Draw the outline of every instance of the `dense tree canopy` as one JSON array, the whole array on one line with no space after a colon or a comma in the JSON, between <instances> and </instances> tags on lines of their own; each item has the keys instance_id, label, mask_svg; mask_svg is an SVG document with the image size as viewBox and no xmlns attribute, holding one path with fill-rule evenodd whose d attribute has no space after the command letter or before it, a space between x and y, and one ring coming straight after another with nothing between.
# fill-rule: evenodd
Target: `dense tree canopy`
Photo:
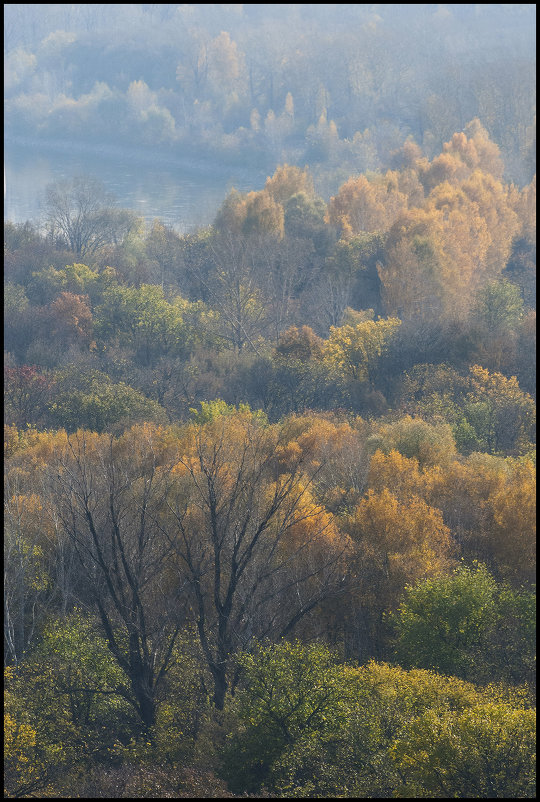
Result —
<instances>
[{"instance_id":1,"label":"dense tree canopy","mask_svg":"<svg viewBox=\"0 0 540 802\"><path fill-rule=\"evenodd\" d=\"M329 798L534 798L535 334L535 186L527 36L506 28L504 6L386 6L130 5L130 20L118 42L113 28L126 19L124 5L35 6L35 32L22 25L30 6L7 6L7 116L12 133L31 123L41 134L114 138L272 165L259 189L229 191L211 224L185 234L117 207L96 179L81 175L48 187L46 226L5 222L5 537L4 542L5 796L114 798L246 796ZM454 45L464 30L474 30L485 47L491 41L490 21L500 33L501 56L472 66L472 53L455 59ZM515 5L513 15L528 20L530 7ZM404 25L410 12L421 24L416 32Z\"/></svg>"}]
</instances>

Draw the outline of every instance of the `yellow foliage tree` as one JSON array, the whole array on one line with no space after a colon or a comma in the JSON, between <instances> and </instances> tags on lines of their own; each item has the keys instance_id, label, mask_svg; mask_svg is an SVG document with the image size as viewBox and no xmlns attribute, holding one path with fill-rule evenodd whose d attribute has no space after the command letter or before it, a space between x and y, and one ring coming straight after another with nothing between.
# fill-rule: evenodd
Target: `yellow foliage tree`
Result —
<instances>
[{"instance_id":1,"label":"yellow foliage tree","mask_svg":"<svg viewBox=\"0 0 540 802\"><path fill-rule=\"evenodd\" d=\"M444 523L441 512L416 496L401 501L389 490L385 488L381 492L370 491L343 524L353 543L353 557L351 562L356 578L357 588L350 598L350 608L346 618L361 616L366 641L371 644L369 651L377 653L387 636L385 614L395 609L406 585L448 570L453 566L454 546L450 530Z\"/></svg>"},{"instance_id":2,"label":"yellow foliage tree","mask_svg":"<svg viewBox=\"0 0 540 802\"><path fill-rule=\"evenodd\" d=\"M508 578L519 581L534 582L536 574L536 475L535 467L529 459L517 464L507 482L492 495L490 502L493 512L493 529L489 540L495 562L500 572Z\"/></svg>"},{"instance_id":3,"label":"yellow foliage tree","mask_svg":"<svg viewBox=\"0 0 540 802\"><path fill-rule=\"evenodd\" d=\"M377 321L368 320L354 325L346 325L339 327L330 326L330 335L324 346L324 358L332 368L337 367L348 378L358 381L368 381L379 357L383 354L387 347L391 338L402 323L399 319L393 317L386 319L381 319Z\"/></svg>"},{"instance_id":4,"label":"yellow foliage tree","mask_svg":"<svg viewBox=\"0 0 540 802\"><path fill-rule=\"evenodd\" d=\"M468 396L467 414L479 436L486 443L486 449L492 453L503 452L514 454L523 454L531 451L536 419L536 410L534 399L527 393L522 391L515 375L509 378L498 372L491 372L479 365L470 366L471 390Z\"/></svg>"},{"instance_id":5,"label":"yellow foliage tree","mask_svg":"<svg viewBox=\"0 0 540 802\"><path fill-rule=\"evenodd\" d=\"M368 486L370 490L379 493L386 489L390 490L399 500L403 501L413 496L425 498L429 490L431 476L430 472L419 468L419 459L415 456L409 457L404 455L396 449L392 449L387 453L378 448L371 458L368 477Z\"/></svg>"},{"instance_id":6,"label":"yellow foliage tree","mask_svg":"<svg viewBox=\"0 0 540 802\"><path fill-rule=\"evenodd\" d=\"M486 223L465 192L446 181L439 185L427 199L423 209L414 209L400 217L388 234L384 262L377 266L383 289L383 299L388 313L415 317L436 319L442 315L458 318L466 314L473 302L477 288L490 279L491 273L488 269L488 254L492 243Z\"/></svg>"},{"instance_id":7,"label":"yellow foliage tree","mask_svg":"<svg viewBox=\"0 0 540 802\"><path fill-rule=\"evenodd\" d=\"M423 495L427 503L434 504L442 511L445 523L450 527L461 550L461 555L469 561L477 558L488 564L494 573L514 581L527 582L534 581L536 524L536 485L535 466L531 460L503 458L481 453L473 453L466 460L456 459L437 469L429 471Z\"/></svg>"},{"instance_id":8,"label":"yellow foliage tree","mask_svg":"<svg viewBox=\"0 0 540 802\"><path fill-rule=\"evenodd\" d=\"M313 476L313 486L316 497L328 509L336 511L350 508L356 504L364 491L369 463L369 457L366 445L365 423L361 419L357 419L355 427L347 421L340 420L329 415L293 416L284 422L284 433L286 437L286 443L280 452L280 464L286 471L294 460L301 458L309 474Z\"/></svg>"},{"instance_id":9,"label":"yellow foliage tree","mask_svg":"<svg viewBox=\"0 0 540 802\"><path fill-rule=\"evenodd\" d=\"M455 313L459 310L467 311L477 289L488 278L487 263L488 252L492 242L488 227L478 208L461 188L455 186L448 182L444 182L436 187L430 194L426 202L426 211L432 210L438 215L437 238L439 246L442 288L447 296L447 303Z\"/></svg>"},{"instance_id":10,"label":"yellow foliage tree","mask_svg":"<svg viewBox=\"0 0 540 802\"><path fill-rule=\"evenodd\" d=\"M443 310L445 302L440 237L441 214L433 210L413 209L400 216L388 232L383 262L377 263L377 269L381 284L381 296L387 314L405 319L439 318Z\"/></svg>"},{"instance_id":11,"label":"yellow foliage tree","mask_svg":"<svg viewBox=\"0 0 540 802\"><path fill-rule=\"evenodd\" d=\"M488 173L500 182L503 176L504 166L498 146L490 140L488 132L476 117L465 128L463 132L455 133L449 141L443 144L442 153L434 158L430 164L417 161L423 183L429 191L439 184L448 181L452 183L460 183L467 178L476 170Z\"/></svg>"},{"instance_id":12,"label":"yellow foliage tree","mask_svg":"<svg viewBox=\"0 0 540 802\"><path fill-rule=\"evenodd\" d=\"M69 775L73 765L75 736L74 728L70 726L64 700L54 699L53 707L45 711L44 694L39 695L32 686L32 677L20 678L12 667L4 669L4 794L6 798L26 798L56 796L57 782ZM37 709L28 710L26 694L34 693ZM41 677L48 675L46 667Z\"/></svg>"},{"instance_id":13,"label":"yellow foliage tree","mask_svg":"<svg viewBox=\"0 0 540 802\"><path fill-rule=\"evenodd\" d=\"M242 80L245 76L245 68L243 55L238 49L237 45L228 32L223 31L210 42L207 49L208 73L208 78L217 95L222 96L232 95L238 97L242 88Z\"/></svg>"},{"instance_id":14,"label":"yellow foliage tree","mask_svg":"<svg viewBox=\"0 0 540 802\"><path fill-rule=\"evenodd\" d=\"M399 593L405 584L447 570L452 564L453 547L450 530L444 523L440 510L430 506L420 498L412 496L406 501L399 501L394 494L385 488L380 493L370 490L356 509L348 524L348 530L359 549L362 561L368 559L374 563L384 576L388 584L389 602L395 602Z\"/></svg>"},{"instance_id":15,"label":"yellow foliage tree","mask_svg":"<svg viewBox=\"0 0 540 802\"><path fill-rule=\"evenodd\" d=\"M242 235L246 236L260 234L273 234L280 238L284 236L284 213L282 205L274 200L273 196L265 189L260 191L253 191L244 195L233 188L223 203L216 217L214 225L218 230L231 232L237 236Z\"/></svg>"},{"instance_id":16,"label":"yellow foliage tree","mask_svg":"<svg viewBox=\"0 0 540 802\"><path fill-rule=\"evenodd\" d=\"M533 190L521 194L501 182L503 167L498 149L478 120L473 120L463 132L455 134L443 147L443 152L429 163L413 150L411 154L396 154L397 162L406 168L399 173L398 186L410 200L390 222L384 259L378 267L383 289L382 293L387 313L410 319L416 317L436 319L442 316L454 319L466 316L474 302L477 290L500 276L509 259L513 239L520 229L517 210L530 220L530 209ZM424 201L417 185L419 180L427 193ZM338 211L344 217L344 209Z\"/></svg>"},{"instance_id":17,"label":"yellow foliage tree","mask_svg":"<svg viewBox=\"0 0 540 802\"><path fill-rule=\"evenodd\" d=\"M173 471L175 482L168 507L171 515L166 524L176 551L179 572L198 620L198 629L202 650L214 680L214 702L219 709L223 706L230 679L232 653L239 648L246 648L254 637L285 636L320 603L343 574L340 559L347 544L335 526L331 515L315 499L312 489L316 471L310 467L298 443L290 444L290 433L278 425L270 426L248 409L214 415L208 422L192 424L185 440L183 453Z\"/></svg>"},{"instance_id":18,"label":"yellow foliage tree","mask_svg":"<svg viewBox=\"0 0 540 802\"><path fill-rule=\"evenodd\" d=\"M515 210L518 215L520 223L520 235L530 243L536 243L536 174L531 181L527 186L526 185L516 197Z\"/></svg>"},{"instance_id":19,"label":"yellow foliage tree","mask_svg":"<svg viewBox=\"0 0 540 802\"><path fill-rule=\"evenodd\" d=\"M284 213L282 205L276 201L266 189L258 192L252 192L248 193L245 199L245 214L242 227L243 233L247 235L252 234L273 234L280 238L284 236Z\"/></svg>"}]
</instances>

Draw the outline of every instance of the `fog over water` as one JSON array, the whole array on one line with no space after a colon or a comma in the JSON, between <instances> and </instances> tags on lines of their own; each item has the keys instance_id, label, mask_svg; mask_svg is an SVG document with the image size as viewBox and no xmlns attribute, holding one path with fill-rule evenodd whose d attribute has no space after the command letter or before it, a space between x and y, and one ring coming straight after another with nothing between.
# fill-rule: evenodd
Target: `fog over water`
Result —
<instances>
[{"instance_id":1,"label":"fog over water","mask_svg":"<svg viewBox=\"0 0 540 802\"><path fill-rule=\"evenodd\" d=\"M48 147L8 143L4 151L6 189L4 207L4 218L16 223L41 221L46 186L50 183L80 175L90 175L102 182L119 207L132 209L149 222L157 218L181 233L187 233L196 227L210 224L226 195L232 187L242 191L262 188L266 176L263 172L235 167L229 169L207 163L196 164L187 159L163 158L149 150L142 151L107 148L81 148L77 150L53 142Z\"/></svg>"}]
</instances>

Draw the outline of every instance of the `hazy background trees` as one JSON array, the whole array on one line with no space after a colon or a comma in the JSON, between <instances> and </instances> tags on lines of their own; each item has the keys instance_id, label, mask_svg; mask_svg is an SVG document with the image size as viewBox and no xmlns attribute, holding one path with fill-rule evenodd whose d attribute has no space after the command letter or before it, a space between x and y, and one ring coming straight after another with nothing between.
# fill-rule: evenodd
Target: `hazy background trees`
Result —
<instances>
[{"instance_id":1,"label":"hazy background trees","mask_svg":"<svg viewBox=\"0 0 540 802\"><path fill-rule=\"evenodd\" d=\"M388 166L392 152L411 136L432 158L452 134L477 116L503 152L507 177L523 184L534 174L534 5L526 4L385 5L375 8L368 5L221 5L89 4L79 9L51 4L9 5L5 11L6 85L6 127L9 134L98 142L126 142L212 153L222 158L250 160L271 170L279 161L312 165L325 197L352 173Z\"/></svg>"}]
</instances>

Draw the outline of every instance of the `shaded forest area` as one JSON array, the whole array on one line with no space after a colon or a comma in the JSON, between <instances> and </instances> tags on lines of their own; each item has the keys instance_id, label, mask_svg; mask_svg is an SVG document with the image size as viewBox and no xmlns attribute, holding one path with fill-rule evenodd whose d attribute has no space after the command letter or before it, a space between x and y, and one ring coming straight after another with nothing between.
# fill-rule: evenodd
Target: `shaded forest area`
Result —
<instances>
[{"instance_id":1,"label":"shaded forest area","mask_svg":"<svg viewBox=\"0 0 540 802\"><path fill-rule=\"evenodd\" d=\"M528 83L512 85L518 60L485 59L485 70L449 77L447 58L484 19L509 21L503 6L412 6L364 6L191 6L12 6L7 15L10 64L28 65L8 87L9 125L25 127L30 108L43 135L58 136L59 119L73 138L82 104L68 99L109 76L106 91L145 98L132 137L160 136L165 98L184 103L186 118L169 106L176 143L209 131L205 147L244 149L240 125L272 163L264 189L229 193L211 224L186 235L118 208L95 178L80 175L48 187L43 223L5 224L5 542L4 546L5 788L6 797L119 798L267 797L280 798L535 798L535 331L536 189ZM134 10L122 44L110 41L108 58L139 52L141 72L113 83L111 66L95 79L88 49L96 28L124 16ZM287 14L306 26L293 66L280 49L260 50L261 63L276 66L260 77L255 31L273 31L264 41L288 47ZM397 82L395 66L424 14L433 37ZM309 141L309 125L331 132L336 149L295 151L294 135ZM295 124L270 151L267 118L283 107ZM523 22L531 7L517 5L505 36L523 44L519 57L528 65ZM369 116L374 161L361 162L358 120ZM65 85L58 85L60 44L87 59L86 87L72 55L63 62ZM341 64L350 82L340 81L328 62L338 45L327 17L339 20ZM459 121L441 76L462 91ZM174 66L168 86L162 73L179 29ZM430 47L441 52L416 81ZM238 24L227 40L220 32L233 17ZM59 24L73 36L42 35ZM258 96L260 120L246 125ZM22 36L15 15L33 20ZM228 72L232 52L242 67ZM324 104L317 106L323 68ZM512 96L504 118L496 110ZM414 124L400 115L414 110Z\"/></svg>"}]
</instances>

